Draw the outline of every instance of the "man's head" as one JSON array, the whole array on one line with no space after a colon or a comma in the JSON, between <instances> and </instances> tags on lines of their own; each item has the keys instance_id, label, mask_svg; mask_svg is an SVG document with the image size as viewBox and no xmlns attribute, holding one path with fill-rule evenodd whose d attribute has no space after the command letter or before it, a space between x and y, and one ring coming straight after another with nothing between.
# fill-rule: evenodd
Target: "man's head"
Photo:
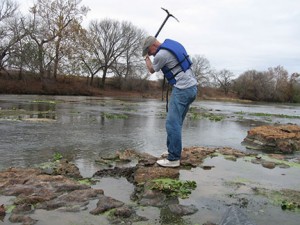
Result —
<instances>
[{"instance_id":1,"label":"man's head","mask_svg":"<svg viewBox=\"0 0 300 225\"><path fill-rule=\"evenodd\" d=\"M160 44L160 43L156 38L152 36L148 36L148 37L144 39L144 41L142 49L143 51L142 50L142 55L143 57L147 55L147 54L150 55L154 55L154 54L159 46Z\"/></svg>"}]
</instances>

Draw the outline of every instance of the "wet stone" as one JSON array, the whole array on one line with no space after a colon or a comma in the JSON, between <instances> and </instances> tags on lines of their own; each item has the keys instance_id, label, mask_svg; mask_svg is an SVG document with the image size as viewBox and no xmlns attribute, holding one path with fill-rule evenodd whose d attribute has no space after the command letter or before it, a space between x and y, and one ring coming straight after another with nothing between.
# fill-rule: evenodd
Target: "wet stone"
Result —
<instances>
[{"instance_id":1,"label":"wet stone","mask_svg":"<svg viewBox=\"0 0 300 225\"><path fill-rule=\"evenodd\" d=\"M117 208L110 213L108 220L109 220L111 224L117 224L115 225L124 224L131 224L134 222L147 221L148 219L144 217L137 215L135 211L132 207L126 206L125 205L118 208Z\"/></svg>"},{"instance_id":2,"label":"wet stone","mask_svg":"<svg viewBox=\"0 0 300 225\"><path fill-rule=\"evenodd\" d=\"M25 213L30 213L34 211L34 209L33 211L34 206L30 204L19 204L21 205L17 205L12 211L12 213L16 214Z\"/></svg>"},{"instance_id":3,"label":"wet stone","mask_svg":"<svg viewBox=\"0 0 300 225\"><path fill-rule=\"evenodd\" d=\"M166 195L161 192L153 190L146 189L142 195L140 197L139 204L142 206L150 206L161 207L165 204L166 196Z\"/></svg>"},{"instance_id":4,"label":"wet stone","mask_svg":"<svg viewBox=\"0 0 300 225\"><path fill-rule=\"evenodd\" d=\"M125 177L129 182L133 182L133 177L136 170L136 168L134 167L127 167L123 168L117 167L113 167L115 168L107 169L100 170L94 173L93 177Z\"/></svg>"},{"instance_id":5,"label":"wet stone","mask_svg":"<svg viewBox=\"0 0 300 225\"><path fill-rule=\"evenodd\" d=\"M178 204L172 204L168 206L169 210L173 213L177 215L183 216L187 215L191 215L197 212L199 210L195 207L197 206L191 205L187 206Z\"/></svg>"},{"instance_id":6,"label":"wet stone","mask_svg":"<svg viewBox=\"0 0 300 225\"><path fill-rule=\"evenodd\" d=\"M276 167L276 164L274 162L264 161L263 163L262 161L262 166L269 169L272 169Z\"/></svg>"},{"instance_id":7,"label":"wet stone","mask_svg":"<svg viewBox=\"0 0 300 225\"><path fill-rule=\"evenodd\" d=\"M131 208L127 206L123 206L121 207L116 209L113 214L117 217L128 218L133 214L136 212Z\"/></svg>"},{"instance_id":8,"label":"wet stone","mask_svg":"<svg viewBox=\"0 0 300 225\"><path fill-rule=\"evenodd\" d=\"M97 201L97 206L94 210L90 211L91 214L96 215L100 214L109 210L112 209L120 207L124 205L124 203L113 198L102 195L103 196L100 196L98 203Z\"/></svg>"},{"instance_id":9,"label":"wet stone","mask_svg":"<svg viewBox=\"0 0 300 225\"><path fill-rule=\"evenodd\" d=\"M32 225L36 224L37 220L32 219L31 217L19 214L12 214L9 219L10 222L15 223L22 223L22 225Z\"/></svg>"}]
</instances>

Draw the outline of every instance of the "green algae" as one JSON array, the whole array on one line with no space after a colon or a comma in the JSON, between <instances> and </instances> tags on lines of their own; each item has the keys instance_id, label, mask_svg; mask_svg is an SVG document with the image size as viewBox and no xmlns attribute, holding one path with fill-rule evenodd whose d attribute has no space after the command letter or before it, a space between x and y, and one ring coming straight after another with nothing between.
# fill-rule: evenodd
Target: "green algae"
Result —
<instances>
[{"instance_id":1,"label":"green algae","mask_svg":"<svg viewBox=\"0 0 300 225\"><path fill-rule=\"evenodd\" d=\"M175 196L184 199L188 198L191 193L191 191L196 189L197 185L195 181L182 181L174 179L166 178L159 178L161 179L156 179L151 181L150 189L154 190L158 190L163 192L167 194L167 196Z\"/></svg>"},{"instance_id":2,"label":"green algae","mask_svg":"<svg viewBox=\"0 0 300 225\"><path fill-rule=\"evenodd\" d=\"M289 210L293 211L300 212L300 192L295 190L286 189L278 190L270 190L263 188L255 188L254 190L257 195L261 195L265 197L271 201L271 203L282 208L282 210Z\"/></svg>"},{"instance_id":3,"label":"green algae","mask_svg":"<svg viewBox=\"0 0 300 225\"><path fill-rule=\"evenodd\" d=\"M244 160L247 161L252 161L250 160L259 158L261 160L270 161L268 162L273 162L277 165L285 165L289 167L298 168L300 168L300 163L298 162L291 161L283 159L284 160L276 159L267 155L261 154L260 154L256 156L248 156L244 157Z\"/></svg>"},{"instance_id":4,"label":"green algae","mask_svg":"<svg viewBox=\"0 0 300 225\"><path fill-rule=\"evenodd\" d=\"M101 116L105 117L107 119L128 119L128 116L124 114L118 114L106 113L102 113Z\"/></svg>"}]
</instances>

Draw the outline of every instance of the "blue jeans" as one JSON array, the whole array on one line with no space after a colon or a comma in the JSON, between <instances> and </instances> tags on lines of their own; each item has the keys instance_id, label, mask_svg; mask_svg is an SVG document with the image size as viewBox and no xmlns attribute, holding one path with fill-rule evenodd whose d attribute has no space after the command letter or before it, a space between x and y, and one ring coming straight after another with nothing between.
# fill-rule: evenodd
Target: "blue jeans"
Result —
<instances>
[{"instance_id":1,"label":"blue jeans","mask_svg":"<svg viewBox=\"0 0 300 225\"><path fill-rule=\"evenodd\" d=\"M168 160L172 161L176 160L180 160L181 156L182 148L182 128L183 122L188 111L190 105L195 99L197 95L197 86L193 86L186 89L180 89L173 87L172 93L170 97L169 108L167 115L166 122L167 140L168 156Z\"/></svg>"}]
</instances>

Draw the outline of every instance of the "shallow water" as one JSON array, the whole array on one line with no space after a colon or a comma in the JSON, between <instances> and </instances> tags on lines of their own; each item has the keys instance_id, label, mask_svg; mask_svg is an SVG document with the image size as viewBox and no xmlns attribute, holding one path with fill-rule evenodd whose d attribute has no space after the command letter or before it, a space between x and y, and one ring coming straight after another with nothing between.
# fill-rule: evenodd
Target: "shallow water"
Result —
<instances>
[{"instance_id":1,"label":"shallow water","mask_svg":"<svg viewBox=\"0 0 300 225\"><path fill-rule=\"evenodd\" d=\"M0 95L0 152L1 156L0 163L0 169L12 166L26 166L46 161L52 158L54 153L59 152L65 157L76 162L86 175L90 175L94 165L94 159L100 155L112 153L118 150L133 149L159 156L161 152L166 151L165 142L166 137L165 130L165 103L159 100L123 99L104 98L96 97L16 95ZM225 116L224 120L217 122L205 118L200 120L188 118L184 121L183 132L183 146L193 146L222 147L226 146L247 151L241 143L246 136L248 131L251 127L266 123L291 123L300 124L300 119L289 119L273 118L271 122L262 117L255 117L244 114L240 116L237 112L258 112L291 115L300 115L300 105L276 104L247 104L227 102L205 101L197 101L191 106L201 111L208 111L212 113ZM104 114L126 114L127 119L118 118L108 119Z\"/></svg>"},{"instance_id":2,"label":"shallow water","mask_svg":"<svg viewBox=\"0 0 300 225\"><path fill-rule=\"evenodd\" d=\"M165 103L158 100L143 100L139 99L69 96L6 95L0 95L0 169L15 166L27 166L47 161L53 159L53 154L59 152L66 158L76 163L84 177L90 177L101 167L94 161L101 155L114 154L117 150L132 149L158 156L165 150ZM196 214L182 218L172 218L172 225L178 219L178 224L201 224L207 221L218 223L226 210L226 205L234 204L236 200L227 196L231 193L238 193L242 196L248 196L251 191L247 186L238 190L223 185L225 181L240 179L250 181L250 185L274 189L288 188L300 191L299 168L282 169L276 168L271 170L240 160L233 162L218 157L205 160L204 164L214 166L212 170L207 171L200 168L180 171L181 179L197 181L197 188L188 200L180 200L182 204L195 204L199 210ZM195 109L225 116L223 120L218 122L212 121L207 118L196 119L187 118L184 123L183 132L183 145L187 147L193 146L222 147L228 146L243 151L249 151L241 143L246 136L249 128L263 124L286 123L300 124L300 119L292 119L273 117L262 117L252 116L247 113L261 113L282 114L292 116L300 116L300 105L284 104L270 104L240 103L209 101L197 101L191 106ZM245 212L250 218L258 224L282 224L295 225L300 218L299 213L283 211L278 206L266 205L260 199L253 198ZM56 211L49 212L38 209L32 217L39 220L38 224L109 224L104 216L92 216L86 211L79 213L68 213ZM103 178L93 187L103 189L105 194L129 204L135 204L128 198L135 187L124 179ZM169 216L165 210L152 207L138 209L138 214L151 219L146 222L137 224L168 224ZM128 118L119 118L109 119L104 115L120 115L126 115ZM92 201L89 206L91 210L97 202ZM4 224L10 224L7 220Z\"/></svg>"}]
</instances>

